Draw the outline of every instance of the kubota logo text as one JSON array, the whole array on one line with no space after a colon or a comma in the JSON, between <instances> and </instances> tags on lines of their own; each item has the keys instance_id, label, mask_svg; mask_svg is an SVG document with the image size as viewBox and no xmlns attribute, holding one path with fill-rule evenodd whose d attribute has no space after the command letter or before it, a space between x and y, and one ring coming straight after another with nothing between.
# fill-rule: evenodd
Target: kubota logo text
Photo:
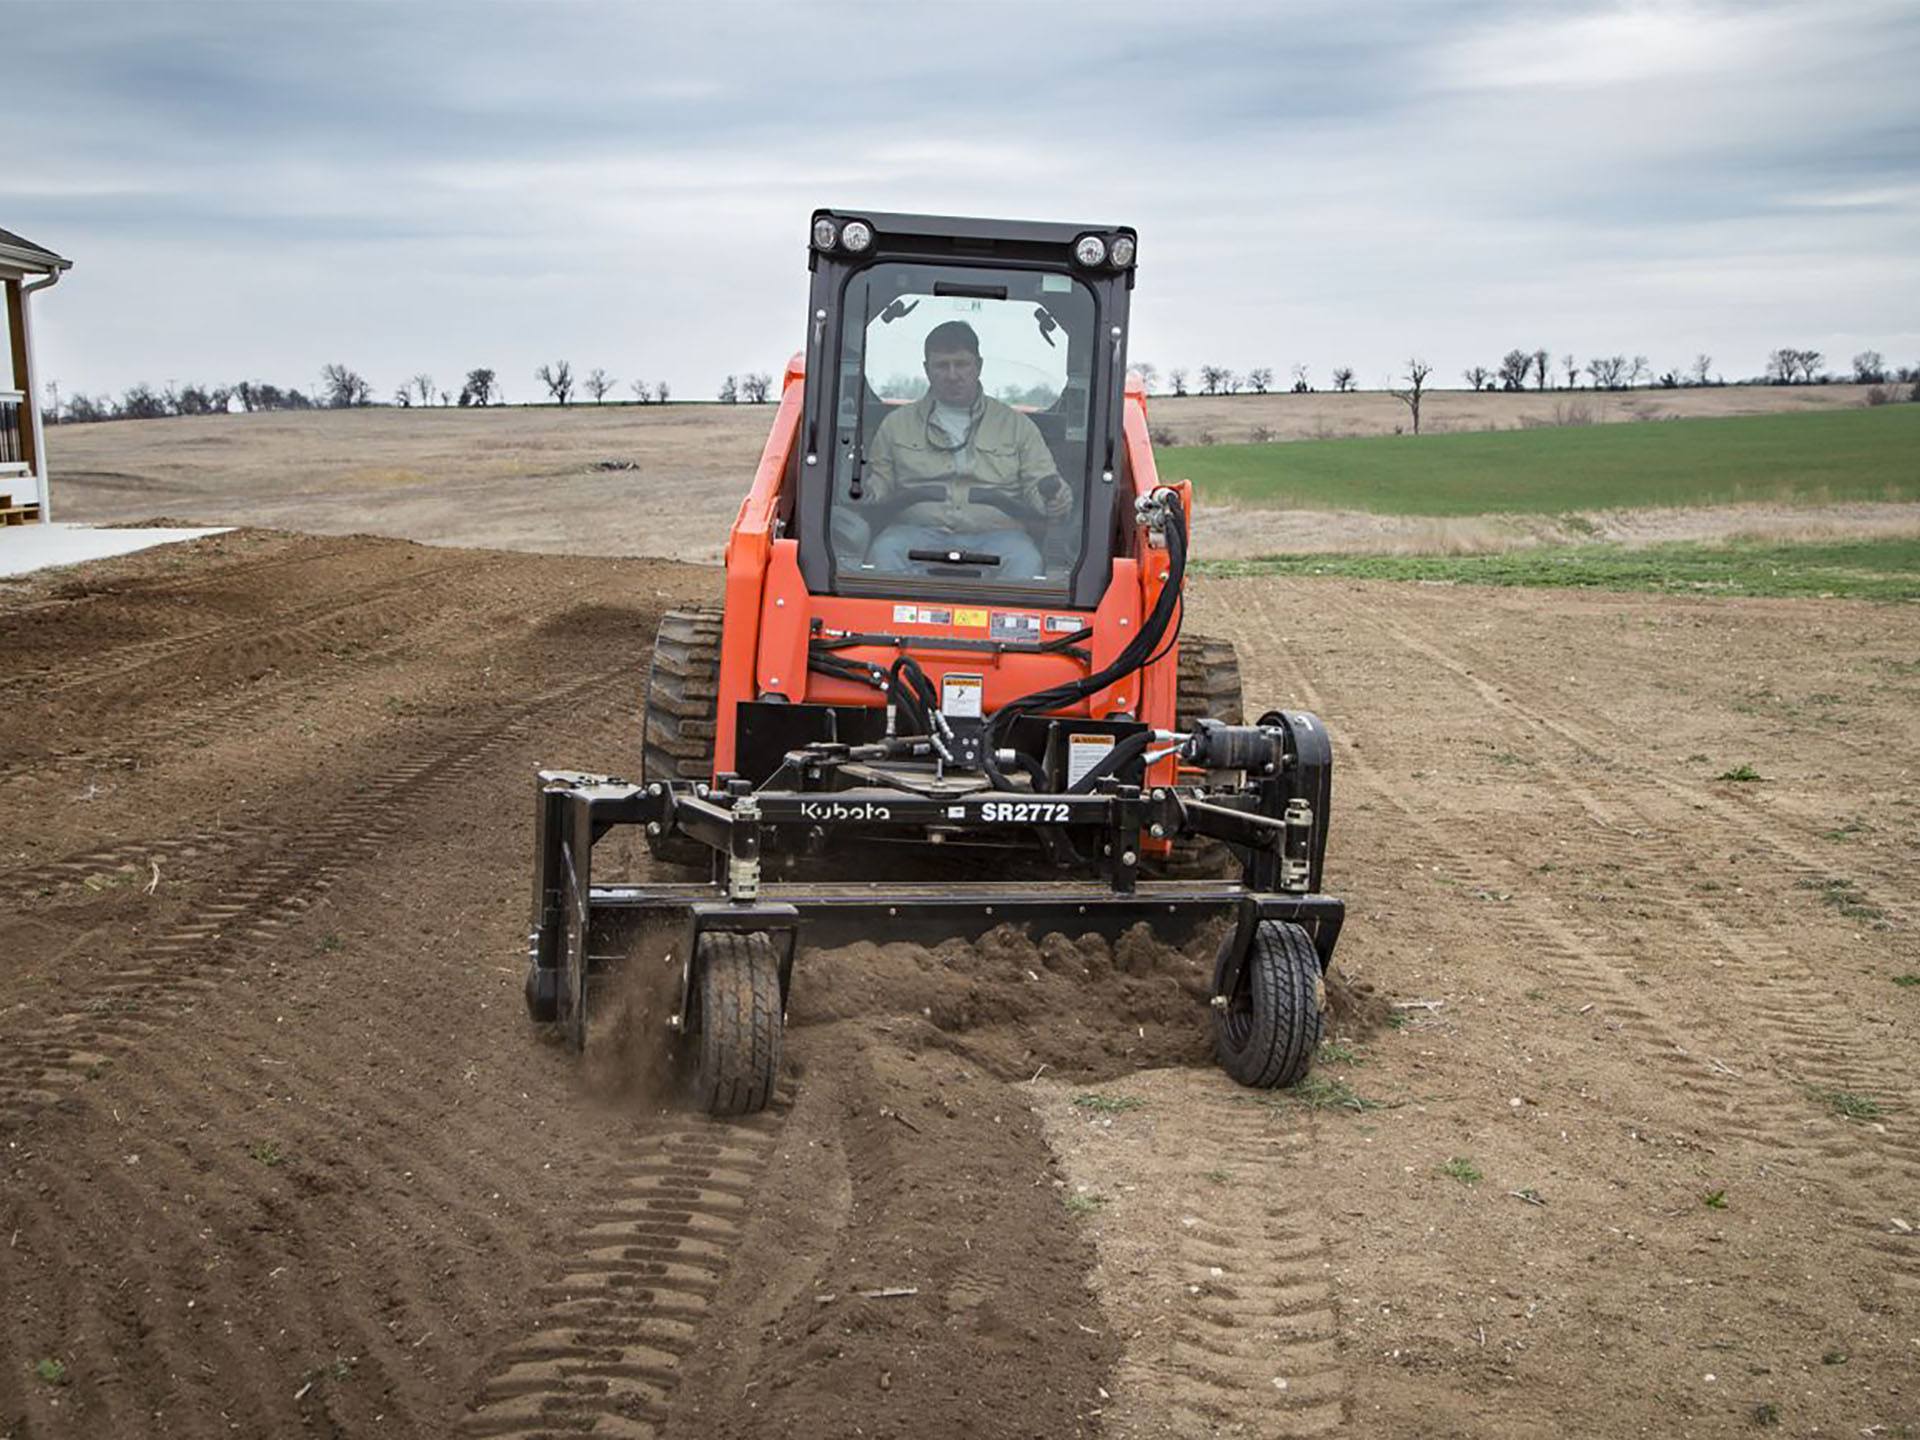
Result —
<instances>
[{"instance_id":1,"label":"kubota logo text","mask_svg":"<svg viewBox=\"0 0 1920 1440\"><path fill-rule=\"evenodd\" d=\"M804 802L799 806L801 818L808 820L863 820L884 821L890 819L890 809L886 806L869 802L856 804L837 802Z\"/></svg>"}]
</instances>

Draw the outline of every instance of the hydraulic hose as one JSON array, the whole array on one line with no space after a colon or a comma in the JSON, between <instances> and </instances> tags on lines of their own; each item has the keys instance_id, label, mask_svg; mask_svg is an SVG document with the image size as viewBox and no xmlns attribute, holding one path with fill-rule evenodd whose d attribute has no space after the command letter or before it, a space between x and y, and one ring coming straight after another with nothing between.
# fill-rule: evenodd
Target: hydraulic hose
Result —
<instances>
[{"instance_id":1,"label":"hydraulic hose","mask_svg":"<svg viewBox=\"0 0 1920 1440\"><path fill-rule=\"evenodd\" d=\"M996 760L1001 738L1018 715L1051 712L1089 697L1144 668L1162 653L1162 642L1171 645L1177 637L1186 554L1185 514L1173 491L1156 491L1161 500L1169 568L1167 580L1146 620L1132 640L1106 667L1084 678L1037 691L1001 706L989 720L983 740L983 768L994 787L1003 790L1015 788ZM1121 744L1073 789L1079 792L1146 750L1144 738L1137 751L1123 756ZM1031 774L1038 764L1030 756L1020 755L1019 764Z\"/></svg>"}]
</instances>

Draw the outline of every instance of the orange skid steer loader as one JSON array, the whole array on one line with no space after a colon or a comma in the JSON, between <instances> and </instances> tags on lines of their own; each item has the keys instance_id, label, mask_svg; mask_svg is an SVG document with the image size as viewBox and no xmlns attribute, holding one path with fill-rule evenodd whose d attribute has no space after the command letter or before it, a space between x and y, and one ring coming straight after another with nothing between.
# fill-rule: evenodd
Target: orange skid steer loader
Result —
<instances>
[{"instance_id":1,"label":"orange skid steer loader","mask_svg":"<svg viewBox=\"0 0 1920 1440\"><path fill-rule=\"evenodd\" d=\"M1245 724L1233 647L1181 632L1191 501L1186 482L1162 483L1149 440L1144 392L1124 368L1138 238L1132 229L822 210L812 217L806 349L788 365L771 434L727 544L724 609L673 611L662 619L648 683L639 781L547 769L538 774L535 876L526 996L530 1013L584 1046L593 996L651 923L675 927L683 976L673 1028L697 1044L697 1093L713 1113L757 1111L772 1097L798 950L852 939L974 937L1001 923L1113 933L1144 920L1172 939L1207 919L1230 919L1212 979L1211 1018L1217 1059L1241 1083L1272 1088L1300 1080L1314 1059L1343 902L1319 893L1329 816L1332 751L1323 725L1307 712L1273 710ZM683 882L604 883L593 875L595 843L626 824L642 827L658 869L686 868ZM978 860L992 877L879 881L905 847Z\"/></svg>"}]
</instances>

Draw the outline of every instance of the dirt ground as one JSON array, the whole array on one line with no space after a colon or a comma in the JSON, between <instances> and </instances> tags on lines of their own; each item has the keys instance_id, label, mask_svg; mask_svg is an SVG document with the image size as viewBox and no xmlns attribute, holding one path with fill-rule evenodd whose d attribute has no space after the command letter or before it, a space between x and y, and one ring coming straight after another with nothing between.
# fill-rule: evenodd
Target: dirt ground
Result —
<instances>
[{"instance_id":1,"label":"dirt ground","mask_svg":"<svg viewBox=\"0 0 1920 1440\"><path fill-rule=\"evenodd\" d=\"M61 426L51 434L55 517L116 525L165 517L203 523L269 526L323 534L370 533L434 544L715 562L771 423L771 406L593 406L559 409L434 409L240 415ZM1280 552L1493 550L1553 540L1612 538L1626 542L1739 535L1846 536L1920 532L1920 505L1844 504L1816 507L1751 506L1584 515L1575 530L1553 517L1397 517L1360 513L1211 508L1212 556L1225 559ZM1428 427L1436 431L1510 428L1578 407L1600 422L1861 406L1866 386L1833 385L1661 391L1498 394L1439 390L1426 400ZM1154 427L1189 443L1392 433L1405 417L1398 400L1376 393L1157 398L1150 405ZM1159 454L1164 476L1181 475L1177 446Z\"/></svg>"},{"instance_id":2,"label":"dirt ground","mask_svg":"<svg viewBox=\"0 0 1920 1440\"><path fill-rule=\"evenodd\" d=\"M1007 933L929 950L885 941L801 957L786 1079L773 1112L735 1125L697 1119L634 1078L658 1028L613 1016L582 1062L529 1026L520 999L534 766L630 768L647 646L661 608L717 591L710 568L245 531L0 587L0 1436L390 1435L1591 1437L1920 1434L1920 1139L1914 1131L1920 964L1920 618L1908 607L1269 580L1198 582L1192 623L1239 642L1250 704L1314 707L1337 737L1331 888L1351 906L1338 964L1345 1001L1307 1099L1240 1091L1206 1061L1203 949Z\"/></svg>"}]
</instances>

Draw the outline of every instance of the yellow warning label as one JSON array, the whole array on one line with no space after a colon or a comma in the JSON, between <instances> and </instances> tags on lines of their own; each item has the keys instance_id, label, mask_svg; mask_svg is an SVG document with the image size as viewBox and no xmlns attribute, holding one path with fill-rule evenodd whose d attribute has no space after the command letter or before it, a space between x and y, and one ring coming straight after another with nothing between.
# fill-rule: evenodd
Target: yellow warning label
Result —
<instances>
[{"instance_id":1,"label":"yellow warning label","mask_svg":"<svg viewBox=\"0 0 1920 1440\"><path fill-rule=\"evenodd\" d=\"M985 628L989 622L989 612L984 609L957 609L954 613L953 623L960 627Z\"/></svg>"}]
</instances>

